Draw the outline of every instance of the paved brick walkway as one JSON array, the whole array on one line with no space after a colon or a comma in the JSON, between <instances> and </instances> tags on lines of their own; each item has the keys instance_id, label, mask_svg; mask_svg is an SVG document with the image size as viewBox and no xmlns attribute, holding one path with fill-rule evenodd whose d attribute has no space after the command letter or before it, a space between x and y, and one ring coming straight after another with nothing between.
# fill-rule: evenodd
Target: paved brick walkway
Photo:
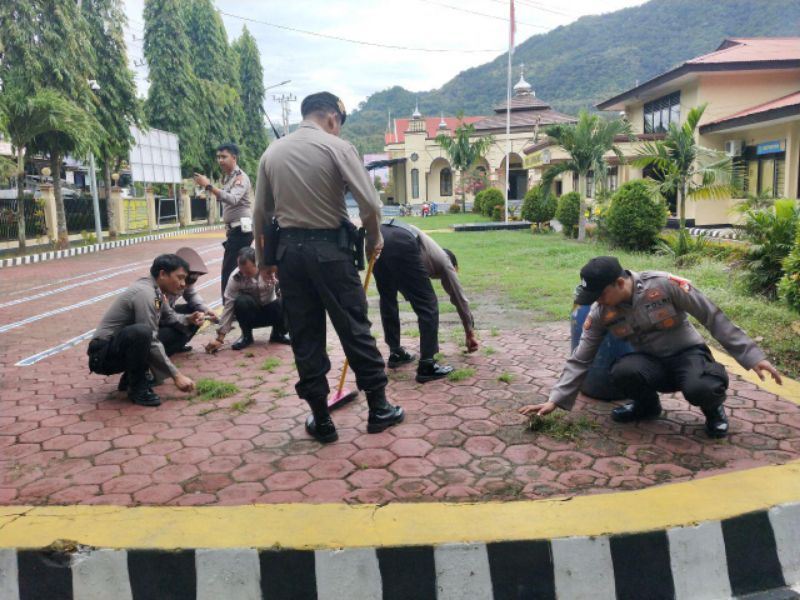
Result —
<instances>
[{"instance_id":1,"label":"paved brick walkway","mask_svg":"<svg viewBox=\"0 0 800 600\"><path fill-rule=\"evenodd\" d=\"M335 412L340 442L324 447L309 439L302 426L307 407L294 393L295 370L290 348L266 344L267 330L257 331L258 343L243 353L227 349L212 357L200 352L214 332L204 329L193 342L195 351L175 360L188 376L235 382L241 391L224 400L206 401L179 392L169 383L158 388L164 404L156 409L133 406L116 388L117 378L89 375L85 359L85 342L28 367L13 366L17 361L94 327L111 297L6 331L0 354L0 504L220 505L286 502L329 502L460 501L518 499L608 492L690 479L724 471L785 462L800 457L800 408L733 376L729 398L732 434L727 440L711 441L702 433L702 414L677 397L664 398L665 418L631 427L610 422L611 404L582 399L577 408L597 425L569 442L528 431L517 407L543 398L555 380L568 349L567 323L480 330L482 352L465 357L456 344L463 338L455 314L443 314L442 349L454 366L474 368L474 375L458 382L414 383L412 365L392 373L389 396L407 409L407 422L378 435L366 435L366 407L363 398ZM67 285L69 281L36 290L30 288L64 279L114 266L149 260L155 253L176 248L175 240L44 265L19 267L0 283L0 304ZM138 271L2 309L0 327L128 285ZM205 250L208 261L220 258L214 239L195 239L190 244ZM332 381L340 371L343 356L331 334ZM208 300L219 298L216 282L205 290ZM262 369L269 357L279 359L279 365ZM406 334L417 326L404 315ZM415 347L417 340L406 335L407 346ZM512 375L509 384L497 379L503 374Z\"/></svg>"}]
</instances>

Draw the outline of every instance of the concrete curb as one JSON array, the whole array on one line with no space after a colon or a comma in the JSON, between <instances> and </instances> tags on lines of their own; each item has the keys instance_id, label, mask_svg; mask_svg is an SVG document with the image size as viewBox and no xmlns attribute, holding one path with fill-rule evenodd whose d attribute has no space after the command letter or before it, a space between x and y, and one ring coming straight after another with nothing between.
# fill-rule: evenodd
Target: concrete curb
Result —
<instances>
[{"instance_id":1,"label":"concrete curb","mask_svg":"<svg viewBox=\"0 0 800 600\"><path fill-rule=\"evenodd\" d=\"M54 260L85 254L93 253L126 246L178 236L222 229L223 224L186 228L158 234L154 234L79 247L69 248L64 250L50 251L13 258L0 259L0 268L5 268Z\"/></svg>"},{"instance_id":2,"label":"concrete curb","mask_svg":"<svg viewBox=\"0 0 800 600\"><path fill-rule=\"evenodd\" d=\"M454 600L472 599L501 600L516 598L618 600L673 598L691 600L728 598L800 584L800 504L787 504L722 520L706 521L698 525L619 535L412 546L317 549L248 548L163 550L74 548L70 549L0 550L0 596L5 600L49 599L70 600L120 599L230 600L335 599L362 600L425 599Z\"/></svg>"}]
</instances>

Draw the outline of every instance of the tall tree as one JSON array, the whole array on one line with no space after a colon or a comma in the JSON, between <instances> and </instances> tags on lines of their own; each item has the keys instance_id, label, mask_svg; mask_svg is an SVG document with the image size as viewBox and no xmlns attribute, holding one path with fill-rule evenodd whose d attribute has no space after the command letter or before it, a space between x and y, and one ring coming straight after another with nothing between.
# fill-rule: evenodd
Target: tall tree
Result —
<instances>
[{"instance_id":1,"label":"tall tree","mask_svg":"<svg viewBox=\"0 0 800 600\"><path fill-rule=\"evenodd\" d=\"M0 66L0 80L11 81L24 93L34 95L43 90L51 89L61 93L64 98L74 103L79 108L91 111L94 101L88 81L93 78L95 54L89 40L87 24L82 17L78 2L55 0L27 0L23 2L0 2L0 28L3 32L3 57ZM59 242L62 246L68 243L60 177L63 152L72 150L71 142L85 139L80 136L70 136L60 131L47 130L29 142L29 148L49 153L53 170L54 188L58 219Z\"/></svg>"},{"instance_id":2,"label":"tall tree","mask_svg":"<svg viewBox=\"0 0 800 600\"><path fill-rule=\"evenodd\" d=\"M638 167L653 167L660 175L658 180L651 179L653 187L665 196L671 193L677 193L679 224L682 232L685 228L685 202L688 197L703 199L717 199L730 197L737 187L740 173L734 166L731 158L722 152L700 146L696 140L696 131L707 105L703 104L690 110L683 125L671 123L664 139L643 144L637 157L631 162Z\"/></svg>"},{"instance_id":3,"label":"tall tree","mask_svg":"<svg viewBox=\"0 0 800 600\"><path fill-rule=\"evenodd\" d=\"M95 74L100 88L96 90L97 104L97 118L102 127L103 135L99 144L99 157L106 191L109 235L112 239L116 237L114 206L110 199L111 171L116 168L120 161L127 159L131 145L130 125L141 125L141 107L136 97L136 86L133 72L129 69L124 34L126 18L121 0L83 0L83 13L87 22L92 45L103 50L97 53Z\"/></svg>"},{"instance_id":4,"label":"tall tree","mask_svg":"<svg viewBox=\"0 0 800 600\"><path fill-rule=\"evenodd\" d=\"M462 124L456 129L453 136L442 134L436 137L436 141L448 155L452 167L458 171L460 183L462 202L462 211L466 212L465 200L466 196L465 173L470 168L486 153L493 141L491 137L473 139L476 135L475 125L471 124Z\"/></svg>"},{"instance_id":5,"label":"tall tree","mask_svg":"<svg viewBox=\"0 0 800 600\"><path fill-rule=\"evenodd\" d=\"M247 173L254 175L259 158L268 145L267 131L264 123L263 108L265 97L265 90L263 80L264 74L260 59L260 55L256 41L245 26L242 33L233 44L233 49L238 57L239 84L238 89L244 111L243 145L241 161Z\"/></svg>"},{"instance_id":6,"label":"tall tree","mask_svg":"<svg viewBox=\"0 0 800 600\"><path fill-rule=\"evenodd\" d=\"M192 49L187 36L179 0L146 0L144 8L145 33L144 38L144 52L149 68L150 87L145 109L147 121L150 126L176 133L179 137L182 168L186 175L197 168L203 156L202 135L198 113L200 109L200 95L199 84L193 72L190 56L195 52L201 52L201 48Z\"/></svg>"},{"instance_id":7,"label":"tall tree","mask_svg":"<svg viewBox=\"0 0 800 600\"><path fill-rule=\"evenodd\" d=\"M237 89L238 79L237 56L228 44L227 35L221 18L215 9L211 0L186 0L182 5L187 36L191 45L196 51L192 53L193 71L199 82L201 103L198 113L202 138L202 155L199 164L204 172L219 174L219 169L215 159L214 149L223 142L241 143L244 120L244 113Z\"/></svg>"},{"instance_id":8,"label":"tall tree","mask_svg":"<svg viewBox=\"0 0 800 600\"><path fill-rule=\"evenodd\" d=\"M553 183L556 177L566 172L577 173L579 180L580 205L578 239L582 242L585 238L587 178L590 171L594 171L595 179L604 185L608 167L605 155L610 152L614 153L622 163L624 159L622 152L615 144L615 139L620 135L632 140L632 130L630 124L623 119L606 120L596 114L590 114L586 111L581 111L577 124L558 124L550 126L546 129L547 136L557 145L562 147L571 157L566 161L555 165L545 171L542 177L542 187L546 194L550 194Z\"/></svg>"}]
</instances>

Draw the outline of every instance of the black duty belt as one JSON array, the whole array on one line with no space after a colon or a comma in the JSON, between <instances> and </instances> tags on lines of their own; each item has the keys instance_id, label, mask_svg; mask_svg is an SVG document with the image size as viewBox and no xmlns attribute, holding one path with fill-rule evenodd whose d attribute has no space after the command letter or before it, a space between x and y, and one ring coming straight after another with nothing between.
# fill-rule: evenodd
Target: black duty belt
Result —
<instances>
[{"instance_id":1,"label":"black duty belt","mask_svg":"<svg viewBox=\"0 0 800 600\"><path fill-rule=\"evenodd\" d=\"M312 240L321 241L327 241L337 243L340 237L340 229L313 229L291 228L281 228L280 233L281 238L285 240L308 241Z\"/></svg>"}]
</instances>

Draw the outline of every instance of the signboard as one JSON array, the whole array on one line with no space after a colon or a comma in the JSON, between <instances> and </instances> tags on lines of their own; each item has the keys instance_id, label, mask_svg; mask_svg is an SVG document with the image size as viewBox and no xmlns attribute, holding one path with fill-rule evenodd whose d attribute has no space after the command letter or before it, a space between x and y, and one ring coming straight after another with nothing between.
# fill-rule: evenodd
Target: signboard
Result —
<instances>
[{"instance_id":1,"label":"signboard","mask_svg":"<svg viewBox=\"0 0 800 600\"><path fill-rule=\"evenodd\" d=\"M181 184L179 141L177 134L157 129L150 129L146 131L142 131L135 127L131 127L131 134L135 140L130 152L130 164L132 177L134 181L150 183L168 183Z\"/></svg>"},{"instance_id":2,"label":"signboard","mask_svg":"<svg viewBox=\"0 0 800 600\"><path fill-rule=\"evenodd\" d=\"M785 140L777 140L760 143L756 147L756 155L762 155L780 153L785 152L786 148Z\"/></svg>"},{"instance_id":3,"label":"signboard","mask_svg":"<svg viewBox=\"0 0 800 600\"><path fill-rule=\"evenodd\" d=\"M523 163L523 168L528 169L534 168L550 164L551 162L551 152L549 149L545 149L531 154L525 157Z\"/></svg>"},{"instance_id":4,"label":"signboard","mask_svg":"<svg viewBox=\"0 0 800 600\"><path fill-rule=\"evenodd\" d=\"M127 225L126 228L127 231L132 231L148 229L147 201L143 199L124 199L124 205Z\"/></svg>"}]
</instances>

